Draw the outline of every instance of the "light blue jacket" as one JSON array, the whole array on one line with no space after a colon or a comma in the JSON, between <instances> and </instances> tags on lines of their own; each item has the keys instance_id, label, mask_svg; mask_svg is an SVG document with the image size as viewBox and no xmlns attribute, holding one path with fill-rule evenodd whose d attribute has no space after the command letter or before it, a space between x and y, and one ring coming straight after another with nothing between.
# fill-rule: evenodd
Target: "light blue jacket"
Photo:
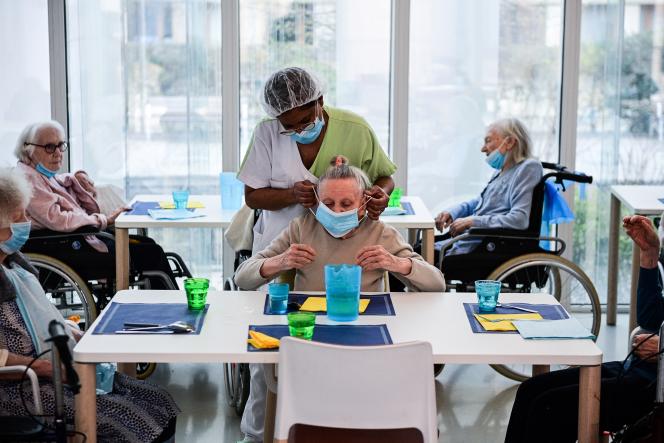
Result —
<instances>
[{"instance_id":1,"label":"light blue jacket","mask_svg":"<svg viewBox=\"0 0 664 443\"><path fill-rule=\"evenodd\" d=\"M498 228L523 230L528 227L532 201L533 190L543 176L543 170L541 164L538 160L529 158L503 172L497 171L479 196L446 209L451 215L453 220L464 217L473 216L473 227L482 228ZM447 255L454 254L462 254L472 251L482 240L476 239L457 241Z\"/></svg>"}]
</instances>

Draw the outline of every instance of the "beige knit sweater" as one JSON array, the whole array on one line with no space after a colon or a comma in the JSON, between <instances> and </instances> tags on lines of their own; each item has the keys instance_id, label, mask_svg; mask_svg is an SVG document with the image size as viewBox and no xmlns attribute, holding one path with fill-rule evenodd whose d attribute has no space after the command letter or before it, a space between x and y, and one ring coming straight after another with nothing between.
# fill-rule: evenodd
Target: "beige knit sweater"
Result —
<instances>
[{"instance_id":1,"label":"beige knit sweater","mask_svg":"<svg viewBox=\"0 0 664 443\"><path fill-rule=\"evenodd\" d=\"M254 290L268 281L260 275L261 266L266 259L280 254L287 250L291 244L308 244L316 251L315 260L305 267L296 271L294 289L301 291L324 291L324 264L356 264L356 258L359 250L366 246L381 245L389 252L399 257L409 258L412 263L412 270L408 275L393 274L413 291L420 292L440 292L445 290L444 278L440 270L424 261L403 238L396 229L379 221L365 219L351 237L343 240L335 238L328 234L312 214L308 213L291 221L287 228L265 249L259 252L239 266L234 277L236 283L241 289ZM385 290L384 270L376 270L365 272L363 269L361 291L379 291Z\"/></svg>"}]
</instances>

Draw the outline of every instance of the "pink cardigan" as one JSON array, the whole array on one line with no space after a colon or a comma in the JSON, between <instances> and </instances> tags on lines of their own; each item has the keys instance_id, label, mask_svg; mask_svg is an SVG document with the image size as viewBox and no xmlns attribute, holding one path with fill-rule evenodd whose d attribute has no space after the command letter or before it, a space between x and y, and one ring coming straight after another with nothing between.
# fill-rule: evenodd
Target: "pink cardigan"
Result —
<instances>
[{"instance_id":1,"label":"pink cardigan","mask_svg":"<svg viewBox=\"0 0 664 443\"><path fill-rule=\"evenodd\" d=\"M100 213L99 205L92 195L83 189L73 173L59 174L52 178L47 178L30 166L19 161L17 167L31 183L33 188L33 194L26 212L31 221L33 230L46 229L62 232L71 232L83 226L94 226L102 230L107 228L107 217ZM108 252L106 245L94 236L86 236L87 242L99 252Z\"/></svg>"}]
</instances>

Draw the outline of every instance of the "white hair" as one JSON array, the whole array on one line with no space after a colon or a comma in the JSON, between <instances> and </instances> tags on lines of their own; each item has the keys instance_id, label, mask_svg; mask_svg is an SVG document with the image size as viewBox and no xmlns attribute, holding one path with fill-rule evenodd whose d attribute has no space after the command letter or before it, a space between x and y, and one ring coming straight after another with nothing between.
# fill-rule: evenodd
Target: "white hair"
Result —
<instances>
[{"instance_id":1,"label":"white hair","mask_svg":"<svg viewBox=\"0 0 664 443\"><path fill-rule=\"evenodd\" d=\"M32 194L32 187L26 178L20 171L15 168L6 168L0 168L0 228L8 227L13 222L12 217L16 211L25 209L29 204Z\"/></svg>"},{"instance_id":2,"label":"white hair","mask_svg":"<svg viewBox=\"0 0 664 443\"><path fill-rule=\"evenodd\" d=\"M50 121L37 122L30 124L23 129L16 143L14 154L22 163L30 163L32 155L34 151L34 147L28 143L35 143L38 134L43 130L49 128L56 129L64 138L66 135L63 126L57 121L52 120Z\"/></svg>"},{"instance_id":3,"label":"white hair","mask_svg":"<svg viewBox=\"0 0 664 443\"><path fill-rule=\"evenodd\" d=\"M517 118L505 118L492 123L488 128L497 130L503 137L511 137L516 141L514 148L510 152L513 162L517 164L526 159L532 157L532 142L528 131L525 125Z\"/></svg>"},{"instance_id":4,"label":"white hair","mask_svg":"<svg viewBox=\"0 0 664 443\"><path fill-rule=\"evenodd\" d=\"M330 165L324 174L319 178L318 187L320 189L323 183L329 180L348 179L352 179L356 182L359 192L362 193L371 187L371 183L365 172L358 168L349 164L349 160L345 157L341 155L335 155L330 162Z\"/></svg>"}]
</instances>

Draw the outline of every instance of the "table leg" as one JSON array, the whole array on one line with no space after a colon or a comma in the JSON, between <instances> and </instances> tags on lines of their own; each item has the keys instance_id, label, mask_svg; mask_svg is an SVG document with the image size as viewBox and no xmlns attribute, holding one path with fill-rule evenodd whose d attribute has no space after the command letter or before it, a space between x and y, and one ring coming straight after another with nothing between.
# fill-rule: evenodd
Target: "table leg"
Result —
<instances>
[{"instance_id":1,"label":"table leg","mask_svg":"<svg viewBox=\"0 0 664 443\"><path fill-rule=\"evenodd\" d=\"M115 243L116 265L116 291L128 289L129 285L129 236L128 229L120 228L116 228L115 233Z\"/></svg>"},{"instance_id":2,"label":"table leg","mask_svg":"<svg viewBox=\"0 0 664 443\"><path fill-rule=\"evenodd\" d=\"M434 229L422 229L422 255L425 261L435 266L434 259Z\"/></svg>"},{"instance_id":3,"label":"table leg","mask_svg":"<svg viewBox=\"0 0 664 443\"><path fill-rule=\"evenodd\" d=\"M534 376L550 372L550 365L533 365L532 371L532 375Z\"/></svg>"},{"instance_id":4,"label":"table leg","mask_svg":"<svg viewBox=\"0 0 664 443\"><path fill-rule=\"evenodd\" d=\"M263 443L273 443L274 437L275 424L276 412L276 406L277 394L268 388L267 390L265 411L264 432Z\"/></svg>"},{"instance_id":5,"label":"table leg","mask_svg":"<svg viewBox=\"0 0 664 443\"><path fill-rule=\"evenodd\" d=\"M81 387L80 392L75 397L75 421L76 431L83 433L87 438L85 443L96 443L97 434L96 429L96 364L87 364L75 363L75 369L78 374Z\"/></svg>"},{"instance_id":6,"label":"table leg","mask_svg":"<svg viewBox=\"0 0 664 443\"><path fill-rule=\"evenodd\" d=\"M607 325L616 325L617 297L619 251L619 246L620 202L615 196L611 195L609 236L608 265L607 303Z\"/></svg>"},{"instance_id":7,"label":"table leg","mask_svg":"<svg viewBox=\"0 0 664 443\"><path fill-rule=\"evenodd\" d=\"M578 432L578 439L579 443L598 443L600 438L599 420L600 408L601 366L580 366L579 401Z\"/></svg>"},{"instance_id":8,"label":"table leg","mask_svg":"<svg viewBox=\"0 0 664 443\"><path fill-rule=\"evenodd\" d=\"M632 241L632 251L631 274L630 299L629 322L628 335L637 326L636 321L636 314L637 310L636 306L638 282L640 266L640 248Z\"/></svg>"}]
</instances>

